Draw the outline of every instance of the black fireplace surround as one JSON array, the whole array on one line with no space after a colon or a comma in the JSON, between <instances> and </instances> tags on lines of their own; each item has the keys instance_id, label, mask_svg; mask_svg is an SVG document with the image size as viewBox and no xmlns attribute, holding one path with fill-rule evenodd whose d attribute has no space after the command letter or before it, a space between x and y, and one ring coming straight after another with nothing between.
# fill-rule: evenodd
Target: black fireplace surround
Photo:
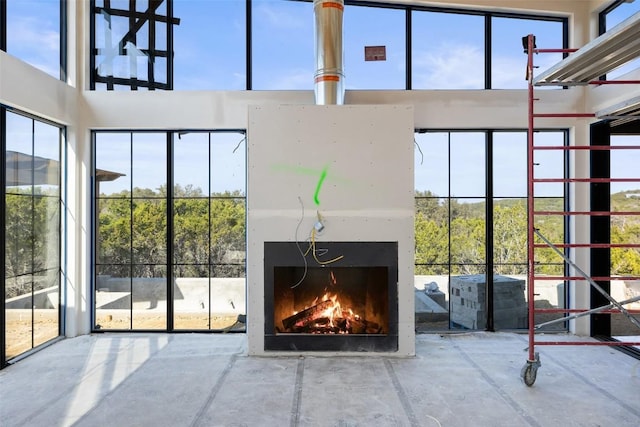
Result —
<instances>
[{"instance_id":1,"label":"black fireplace surround","mask_svg":"<svg viewBox=\"0 0 640 427\"><path fill-rule=\"evenodd\" d=\"M316 242L311 248L309 242L264 242L265 351L341 351L364 352L390 352L398 350L398 242ZM335 319L318 314L319 318L315 318L316 314L332 303L327 296L333 296L333 301L337 300L342 308L335 313L345 313Z\"/></svg>"}]
</instances>

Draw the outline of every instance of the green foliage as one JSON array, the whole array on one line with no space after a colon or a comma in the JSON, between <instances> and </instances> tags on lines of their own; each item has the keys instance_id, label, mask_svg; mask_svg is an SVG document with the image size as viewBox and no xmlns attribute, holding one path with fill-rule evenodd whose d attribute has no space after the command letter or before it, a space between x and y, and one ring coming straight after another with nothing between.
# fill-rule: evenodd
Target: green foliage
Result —
<instances>
[{"instance_id":1,"label":"green foliage","mask_svg":"<svg viewBox=\"0 0 640 427\"><path fill-rule=\"evenodd\" d=\"M167 187L155 190L138 188L108 195L101 194L97 201L97 254L98 274L109 274L124 277L163 277L168 273L161 267L169 263L167 247L172 244L175 277L240 277L244 276L245 226L245 198L239 191L205 195L200 188L174 186L173 211L174 236L167 236ZM415 239L415 274L468 274L482 271L485 261L486 245L484 203L462 203L457 200L441 198L428 192L416 192ZM59 196L37 189L33 195L30 190L14 190L6 196L6 239L5 254L7 285L9 295L24 293L19 287L31 287L31 281L19 281L11 279L33 272L56 268L59 262ZM493 234L494 240L494 264L499 274L525 274L527 261L527 218L526 199L506 199L495 201ZM640 216L618 216L611 217L611 243L640 243ZM640 275L640 251L634 248L612 248L611 253L611 275ZM562 275L564 261L551 249L537 249L536 254L536 273ZM536 226L551 242L563 242L563 215L541 215L536 218ZM627 196L634 192L612 194L612 210L634 212L640 210L640 198ZM537 211L563 211L562 200L557 198L540 198L535 201Z\"/></svg>"},{"instance_id":2,"label":"green foliage","mask_svg":"<svg viewBox=\"0 0 640 427\"><path fill-rule=\"evenodd\" d=\"M168 264L167 249L171 244L173 252L174 276L179 277L206 277L210 274L217 277L242 277L244 273L245 227L245 207L244 198L239 191L213 194L208 198L199 188L191 186L175 186L173 193L173 224L174 234L169 240L167 234L167 192L164 186L155 191L137 188L133 189L133 197L126 191L101 197L98 201L98 250L97 263L101 264L99 273L128 277L131 273L137 277L165 277L166 271L158 267ZM135 271L131 272L131 265L135 265Z\"/></svg>"},{"instance_id":3,"label":"green foliage","mask_svg":"<svg viewBox=\"0 0 640 427\"><path fill-rule=\"evenodd\" d=\"M6 296L8 298L30 292L32 286L36 289L47 286L39 282L47 282L47 271L55 271L59 268L60 258L60 207L59 198L56 190L47 190L36 187L33 191L29 189L12 188L5 196L6 209L5 214L6 219L5 230L5 277L7 281Z\"/></svg>"},{"instance_id":4,"label":"green foliage","mask_svg":"<svg viewBox=\"0 0 640 427\"><path fill-rule=\"evenodd\" d=\"M484 214L485 203L461 203L453 198L449 203L430 192L416 192L415 245L416 274L470 274L478 272L478 265L484 264L486 243ZM494 251L493 255L496 272L503 274L525 274L527 263L527 216L526 199L505 199L494 201ZM611 218L611 243L640 244L640 216L618 215ZM611 253L611 275L640 275L640 250L633 248L612 248ZM564 260L551 248L535 249L536 274L564 275ZM550 242L559 243L564 242L564 215L537 215L535 226ZM612 211L640 212L640 198L626 195L637 191L612 194ZM562 198L536 198L535 211L560 212L564 210ZM451 227L451 235L449 243L449 227ZM536 243L543 242L536 237Z\"/></svg>"}]
</instances>

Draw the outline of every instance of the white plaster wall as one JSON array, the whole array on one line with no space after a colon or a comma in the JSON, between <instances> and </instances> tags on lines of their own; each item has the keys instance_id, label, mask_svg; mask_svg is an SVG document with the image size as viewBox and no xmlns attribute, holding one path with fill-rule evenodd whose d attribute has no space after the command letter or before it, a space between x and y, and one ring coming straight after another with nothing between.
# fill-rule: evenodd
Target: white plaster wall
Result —
<instances>
[{"instance_id":1,"label":"white plaster wall","mask_svg":"<svg viewBox=\"0 0 640 427\"><path fill-rule=\"evenodd\" d=\"M0 103L20 110L62 124L67 125L75 123L77 115L77 91L63 82L51 76L5 52L0 51Z\"/></svg>"},{"instance_id":2,"label":"white plaster wall","mask_svg":"<svg viewBox=\"0 0 640 427\"><path fill-rule=\"evenodd\" d=\"M247 237L248 327L249 355L277 355L281 352L264 352L264 241L305 241L309 235L320 211L326 228L317 236L317 241L398 241L398 275L399 349L394 355L409 356L415 354L413 266L414 230L413 114L411 106L258 106L249 108L248 144L248 212ZM316 205L316 190L323 170L327 173L318 193Z\"/></svg>"}]
</instances>

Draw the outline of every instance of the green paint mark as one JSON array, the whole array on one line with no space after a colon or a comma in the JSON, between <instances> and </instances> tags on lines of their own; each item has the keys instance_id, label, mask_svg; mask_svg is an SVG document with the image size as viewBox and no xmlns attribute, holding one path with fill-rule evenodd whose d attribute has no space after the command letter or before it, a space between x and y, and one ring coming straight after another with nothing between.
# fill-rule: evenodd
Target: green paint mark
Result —
<instances>
[{"instance_id":1,"label":"green paint mark","mask_svg":"<svg viewBox=\"0 0 640 427\"><path fill-rule=\"evenodd\" d=\"M277 171L289 172L294 173L300 175L306 175L317 176L320 171L316 169L309 168L297 166L294 166L278 164L272 166L272 170Z\"/></svg>"},{"instance_id":2,"label":"green paint mark","mask_svg":"<svg viewBox=\"0 0 640 427\"><path fill-rule=\"evenodd\" d=\"M314 195L314 201L317 206L321 205L320 204L320 200L319 202L318 196L324 180L325 180L327 173L328 166L327 166L322 170Z\"/></svg>"}]
</instances>

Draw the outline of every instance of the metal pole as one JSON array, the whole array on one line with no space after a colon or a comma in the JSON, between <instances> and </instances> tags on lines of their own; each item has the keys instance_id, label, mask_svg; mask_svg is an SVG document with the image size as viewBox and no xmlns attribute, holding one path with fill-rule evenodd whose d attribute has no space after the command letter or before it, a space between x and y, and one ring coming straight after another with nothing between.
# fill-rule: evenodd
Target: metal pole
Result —
<instances>
[{"instance_id":1,"label":"metal pole","mask_svg":"<svg viewBox=\"0 0 640 427\"><path fill-rule=\"evenodd\" d=\"M527 215L528 229L528 330L528 360L531 362L535 361L534 336L534 325L535 321L534 312L534 277L535 273L534 248L534 199L533 195L534 189L534 175L533 171L534 165L534 152L533 148L534 138L533 130L534 124L534 103L533 80L533 53L534 46L533 35L529 33L527 43L527 52L528 58L526 76L528 80L528 126L527 141L528 151L527 180L527 201L528 211Z\"/></svg>"}]
</instances>

